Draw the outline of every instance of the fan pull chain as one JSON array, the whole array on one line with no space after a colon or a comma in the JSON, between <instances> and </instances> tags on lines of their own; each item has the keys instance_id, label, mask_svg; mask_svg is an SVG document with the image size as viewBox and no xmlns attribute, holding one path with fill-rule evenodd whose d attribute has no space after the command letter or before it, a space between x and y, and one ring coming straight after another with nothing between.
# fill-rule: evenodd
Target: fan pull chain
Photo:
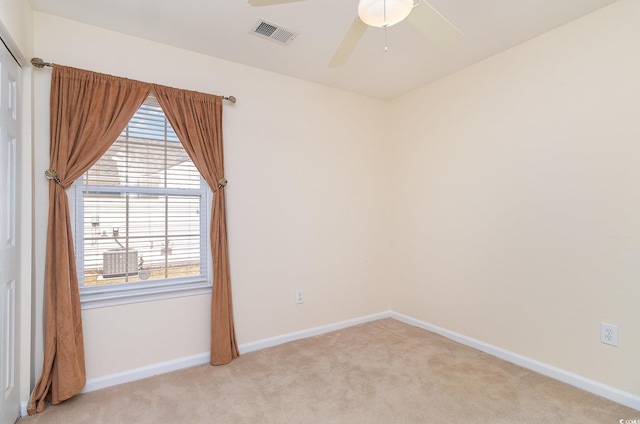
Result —
<instances>
[{"instance_id":1,"label":"fan pull chain","mask_svg":"<svg viewBox=\"0 0 640 424\"><path fill-rule=\"evenodd\" d=\"M384 52L388 52L387 34L387 30L388 26L386 14L386 0L383 0L383 17L384 37Z\"/></svg>"},{"instance_id":2,"label":"fan pull chain","mask_svg":"<svg viewBox=\"0 0 640 424\"><path fill-rule=\"evenodd\" d=\"M384 29L384 43L385 43L384 47L384 51L386 52L388 51L387 34L387 26L385 26Z\"/></svg>"}]
</instances>

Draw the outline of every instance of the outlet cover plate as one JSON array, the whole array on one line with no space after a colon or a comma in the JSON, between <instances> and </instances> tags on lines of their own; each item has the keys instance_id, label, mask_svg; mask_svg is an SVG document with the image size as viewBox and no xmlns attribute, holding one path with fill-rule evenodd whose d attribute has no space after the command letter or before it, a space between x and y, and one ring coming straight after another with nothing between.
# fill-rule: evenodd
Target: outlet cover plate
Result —
<instances>
[{"instance_id":1,"label":"outlet cover plate","mask_svg":"<svg viewBox=\"0 0 640 424\"><path fill-rule=\"evenodd\" d=\"M601 322L601 342L613 346L618 346L618 326Z\"/></svg>"}]
</instances>

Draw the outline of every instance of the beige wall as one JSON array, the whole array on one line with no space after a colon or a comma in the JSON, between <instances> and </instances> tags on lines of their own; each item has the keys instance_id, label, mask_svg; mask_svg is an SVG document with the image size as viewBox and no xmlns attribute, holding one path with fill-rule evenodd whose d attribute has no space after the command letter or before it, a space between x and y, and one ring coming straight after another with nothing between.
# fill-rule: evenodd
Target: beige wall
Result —
<instances>
[{"instance_id":1,"label":"beige wall","mask_svg":"<svg viewBox=\"0 0 640 424\"><path fill-rule=\"evenodd\" d=\"M378 260L381 250L378 231L385 221L379 211L383 208L386 176L381 170L384 159L384 103L375 100L81 24L35 12L35 54L48 61L171 86L238 97L238 104L225 106L224 119L229 235L236 328L239 344L384 311L389 306L381 294L385 265ZM209 350L209 295L83 311L88 379L204 352ZM36 176L48 166L48 104L50 69L35 74ZM36 210L36 257L44 258L46 207ZM35 264L39 306L42 298L43 260ZM36 197L45 200L47 187L45 178L36 178ZM305 289L305 304L295 306L294 295L297 288Z\"/></svg>"},{"instance_id":2,"label":"beige wall","mask_svg":"<svg viewBox=\"0 0 640 424\"><path fill-rule=\"evenodd\" d=\"M393 310L618 388L640 396L640 165L640 24L640 1L624 0L396 100L390 107L395 133L393 153L394 187L393 249L395 270ZM599 343L600 321L619 325L620 346L616 348Z\"/></svg>"},{"instance_id":3,"label":"beige wall","mask_svg":"<svg viewBox=\"0 0 640 424\"><path fill-rule=\"evenodd\" d=\"M14 55L18 57L22 65L26 64L24 59L29 59L32 52L33 35L32 9L29 1L19 0L1 0L0 5L0 34L11 50Z\"/></svg>"}]
</instances>

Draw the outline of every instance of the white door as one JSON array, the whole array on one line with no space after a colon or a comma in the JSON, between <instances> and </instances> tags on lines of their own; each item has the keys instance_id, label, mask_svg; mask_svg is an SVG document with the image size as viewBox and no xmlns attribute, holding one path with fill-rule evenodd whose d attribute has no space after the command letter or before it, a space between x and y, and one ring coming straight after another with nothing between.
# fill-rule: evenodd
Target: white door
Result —
<instances>
[{"instance_id":1,"label":"white door","mask_svg":"<svg viewBox=\"0 0 640 424\"><path fill-rule=\"evenodd\" d=\"M20 402L17 384L18 372L17 343L18 283L19 259L16 232L17 221L19 217L17 213L17 194L18 160L17 155L19 136L18 104L20 84L20 68L5 46L0 41L0 349L0 424L13 424L19 416Z\"/></svg>"}]
</instances>

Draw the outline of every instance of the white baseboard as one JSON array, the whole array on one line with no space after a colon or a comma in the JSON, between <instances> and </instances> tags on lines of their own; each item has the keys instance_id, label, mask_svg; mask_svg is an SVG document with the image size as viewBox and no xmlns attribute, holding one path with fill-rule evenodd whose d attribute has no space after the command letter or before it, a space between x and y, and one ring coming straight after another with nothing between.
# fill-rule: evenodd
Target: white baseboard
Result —
<instances>
[{"instance_id":1,"label":"white baseboard","mask_svg":"<svg viewBox=\"0 0 640 424\"><path fill-rule=\"evenodd\" d=\"M133 381L139 380L153 376L203 364L209 363L210 359L210 353L207 352L199 354L154 364L100 377L88 379L84 388L81 393L89 392Z\"/></svg>"},{"instance_id":2,"label":"white baseboard","mask_svg":"<svg viewBox=\"0 0 640 424\"><path fill-rule=\"evenodd\" d=\"M275 346L289 342L331 332L364 323L391 317L391 311L380 313L343 321L313 328L290 333L243 344L239 345L239 350L241 354L263 349Z\"/></svg>"},{"instance_id":3,"label":"white baseboard","mask_svg":"<svg viewBox=\"0 0 640 424\"><path fill-rule=\"evenodd\" d=\"M503 349L458 333L391 311L379 313L273 337L259 340L239 345L239 352L243 354L326 333L385 318L392 318L410 325L436 333L462 344L479 350L499 358L571 385L634 409L640 410L640 396L635 395L533 359ZM82 392L84 393L112 386L190 367L209 363L210 356L209 352L195 355L155 364L88 380ZM26 402L22 408L26 415Z\"/></svg>"},{"instance_id":4,"label":"white baseboard","mask_svg":"<svg viewBox=\"0 0 640 424\"><path fill-rule=\"evenodd\" d=\"M523 367L559 381L563 382L634 409L640 410L640 396L635 395L567 371L553 366L515 353L443 328L423 322L401 314L390 312L389 316L394 319L435 333L462 344L484 352L496 357Z\"/></svg>"}]
</instances>

